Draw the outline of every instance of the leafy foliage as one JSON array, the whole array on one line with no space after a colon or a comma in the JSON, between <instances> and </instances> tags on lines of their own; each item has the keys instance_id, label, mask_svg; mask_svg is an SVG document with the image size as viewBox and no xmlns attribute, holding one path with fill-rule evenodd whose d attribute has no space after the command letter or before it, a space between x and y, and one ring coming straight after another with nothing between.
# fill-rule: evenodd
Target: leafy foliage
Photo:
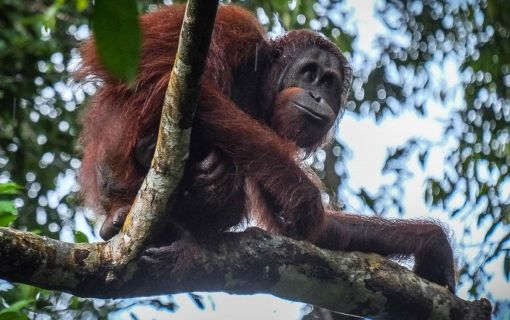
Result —
<instances>
[{"instance_id":1,"label":"leafy foliage","mask_svg":"<svg viewBox=\"0 0 510 320\"><path fill-rule=\"evenodd\" d=\"M378 123L412 110L421 116L427 116L435 103L450 111L444 123L443 141L429 141L422 138L414 138L389 150L383 171L396 177L393 184L383 186L373 195L365 189L351 190L344 163L349 157L349 147L339 142L320 151L309 163L320 173L334 198L337 190L350 190L366 204L366 210L377 215L392 212L403 213L404 182L413 174L409 168L411 161L417 161L422 169L427 169L430 156L437 149L446 150L444 173L429 177L423 196L431 208L441 208L453 218L462 219L467 228L460 238L460 250L469 249L471 236L476 231L483 233L477 256L461 264L461 282L470 286L470 291L475 297L483 293L483 285L490 276L485 267L492 260L500 258L502 273L510 279L510 174L510 25L506 15L510 8L510 2L503 0L461 1L431 0L416 1L390 0L378 2L375 14L385 30L378 32L373 56L357 48L356 25L352 10L342 1L276 1L255 0L239 2L251 8L275 35L283 30L307 27L322 32L347 52L354 65L356 73L348 109L360 117L373 117ZM84 242L89 241L90 230L76 230L76 220L88 221L89 214L77 207L75 179L80 157L76 139L79 128L79 111L85 103L86 97L94 92L94 86L72 82L70 73L78 61L77 44L89 35L89 20L92 10L90 1L6 0L0 2L0 134L0 225L30 230L51 237ZM134 79L139 51L140 34L135 17L146 9L131 0L118 3L104 0L95 2L93 25L103 60L120 78L129 81ZM27 312L39 312L59 317L62 313L57 306L65 301L66 312L100 318L110 311L128 305L95 300L87 300L19 285L0 283L0 301L3 305L1 317L25 319ZM443 72L451 64L458 70L457 78ZM202 304L200 296L191 296L198 306ZM332 171L339 177L331 179Z\"/></svg>"},{"instance_id":2,"label":"leafy foliage","mask_svg":"<svg viewBox=\"0 0 510 320\"><path fill-rule=\"evenodd\" d=\"M462 276L472 280L471 294L480 295L479 286L487 275L483 266L499 255L508 255L510 234L508 230L509 217L510 185L509 167L510 163L510 92L509 47L510 25L503 15L510 7L507 1L437 1L409 2L388 0L378 13L388 28L404 35L409 42L406 46L383 36L378 40L384 51L376 69L383 69L386 75L392 67L398 69L401 80L396 91L394 87L386 96L395 98L404 106L412 107L421 114L426 114L428 101L419 97L426 96L451 109L449 118L445 121L443 141L451 141L444 159L446 166L443 177L430 177L427 181L425 199L430 205L442 208L452 216L462 218L467 226L460 245L469 240L473 230L467 227L471 221L476 221L476 227L485 228L485 234L479 255L462 269ZM458 65L460 78L456 87L449 83L453 78L436 79L432 66L444 67L446 59L451 59ZM419 149L423 156L436 146L428 141L410 142L401 149L406 153ZM366 91L365 102L374 99L373 91ZM382 82L372 77L368 79L368 86ZM389 104L381 104L381 113L389 109ZM404 77L409 70L415 74L413 78ZM504 267L504 272L508 277L508 268Z\"/></svg>"},{"instance_id":3,"label":"leafy foliage","mask_svg":"<svg viewBox=\"0 0 510 320\"><path fill-rule=\"evenodd\" d=\"M75 226L75 204L72 193L77 189L71 183L80 164L78 151L75 144L78 130L77 117L78 106L84 102L85 94L93 91L91 87L77 87L70 79L70 71L77 61L78 53L76 49L78 42L88 35L86 20L78 15L74 6L60 1L27 1L8 0L0 2L0 90L0 225L26 229L54 238L71 234ZM51 292L24 285L11 285L0 280L1 319L27 319L30 314L45 314L59 317L63 294ZM65 312L73 309L79 314L98 311L93 306L93 301L72 297ZM104 307L103 316L112 308Z\"/></svg>"},{"instance_id":4,"label":"leafy foliage","mask_svg":"<svg viewBox=\"0 0 510 320\"><path fill-rule=\"evenodd\" d=\"M18 213L16 208L15 208L14 204L11 200L12 197L19 194L20 187L13 183L0 183L0 227L6 227L10 225L16 218Z\"/></svg>"},{"instance_id":5,"label":"leafy foliage","mask_svg":"<svg viewBox=\"0 0 510 320\"><path fill-rule=\"evenodd\" d=\"M77 57L76 40L81 37L77 30L86 29L81 19L71 16L72 8L58 3L53 4L47 1L6 1L0 2L0 59L9 63L1 63L0 82L0 170L0 182L14 181L22 186L25 191L16 198L15 203L21 213L14 226L37 230L51 237L57 237L63 226L72 227L72 220L74 213L73 205L67 197L71 190L61 190L67 192L56 192L56 181L74 175L74 171L80 164L75 146L75 140L78 131L76 117L77 105L84 101L83 90L72 92L69 74L70 62Z\"/></svg>"},{"instance_id":6,"label":"leafy foliage","mask_svg":"<svg viewBox=\"0 0 510 320\"><path fill-rule=\"evenodd\" d=\"M92 22L95 39L101 60L110 71L120 79L127 82L134 82L137 74L141 42L141 35L140 26L138 22L137 4L135 0L119 1L99 0L95 2Z\"/></svg>"}]
</instances>

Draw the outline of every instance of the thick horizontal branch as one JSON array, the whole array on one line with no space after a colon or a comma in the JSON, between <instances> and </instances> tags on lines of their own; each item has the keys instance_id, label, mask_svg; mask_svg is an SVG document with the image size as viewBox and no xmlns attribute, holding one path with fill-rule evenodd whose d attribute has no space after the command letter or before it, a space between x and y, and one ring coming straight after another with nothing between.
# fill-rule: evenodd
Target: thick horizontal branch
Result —
<instances>
[{"instance_id":1,"label":"thick horizontal branch","mask_svg":"<svg viewBox=\"0 0 510 320\"><path fill-rule=\"evenodd\" d=\"M487 300L469 302L456 297L446 289L421 279L405 268L374 254L335 252L320 249L310 244L268 234L255 228L243 233L229 233L205 245L182 241L164 249L154 250L131 264L133 272L127 281L111 281L110 273L112 268L108 246L103 244L69 244L6 228L0 228L0 278L68 292L78 296L111 298L134 297L195 291L222 291L238 294L268 293L284 298L320 306L336 311L366 316L376 319L490 319L491 306Z\"/></svg>"}]
</instances>

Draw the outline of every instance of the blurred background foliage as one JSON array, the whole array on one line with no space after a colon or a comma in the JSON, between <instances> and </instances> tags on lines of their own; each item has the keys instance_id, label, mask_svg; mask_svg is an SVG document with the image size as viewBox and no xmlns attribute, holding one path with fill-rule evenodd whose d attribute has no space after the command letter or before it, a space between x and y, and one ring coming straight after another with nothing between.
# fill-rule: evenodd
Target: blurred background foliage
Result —
<instances>
[{"instance_id":1,"label":"blurred background foliage","mask_svg":"<svg viewBox=\"0 0 510 320\"><path fill-rule=\"evenodd\" d=\"M353 64L355 75L348 105L349 117L371 118L379 124L410 111L422 117L428 117L433 104L448 109L448 116L442 119L443 129L441 141L432 141L422 137L411 137L405 144L389 149L383 169L384 174L395 175L392 183L382 185L377 192L350 188L345 163L349 157L349 143L339 139L319 152L311 163L324 180L332 203L355 197L363 204L363 214L405 215L402 203L405 181L414 175L408 163L416 159L425 171L430 153L437 148L445 150L442 174L428 176L422 193L413 196L424 198L431 209L441 209L452 219L460 219L465 226L463 233L456 235L459 255L475 245L475 255L459 259L459 281L471 297L490 296L484 287L495 275L508 281L510 274L510 23L506 15L510 10L510 2L503 0L424 0L420 1L398 0L363 1L383 27L376 35L372 53L357 47L358 25L348 1L261 0L238 2L254 11L273 37L286 30L306 27L322 32L342 48ZM78 242L93 240L94 215L80 207L76 197L76 172L80 166L80 149L77 141L80 114L88 97L96 91L92 85L73 82L71 74L79 62L78 45L90 35L90 21L94 21L94 33L115 48L120 41L130 40L111 32L121 27L125 35L138 34L135 13L156 9L160 2L120 1L115 9L98 6L95 13L89 0L63 1L1 0L0 5L0 225L36 232L49 237ZM0 319L52 318L104 318L111 312L139 303L174 311L175 304L171 297L157 299L108 301L83 299L31 287L0 282ZM123 74L123 66L113 66L121 78L129 80L133 74L132 61L136 61L138 52L132 45L119 61L110 50L103 50L104 59L131 65ZM485 266L496 258L500 262L500 275L488 273ZM509 315L508 301L494 301L502 318ZM127 6L125 19L110 16ZM472 232L483 233L480 243L472 241ZM190 295L197 307L203 308L200 296ZM455 65L457 76L447 75L448 65Z\"/></svg>"}]
</instances>

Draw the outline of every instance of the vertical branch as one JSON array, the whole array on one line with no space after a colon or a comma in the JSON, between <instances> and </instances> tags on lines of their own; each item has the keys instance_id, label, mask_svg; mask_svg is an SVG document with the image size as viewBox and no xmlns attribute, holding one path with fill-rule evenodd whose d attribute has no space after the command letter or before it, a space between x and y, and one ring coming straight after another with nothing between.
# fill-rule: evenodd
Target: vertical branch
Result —
<instances>
[{"instance_id":1,"label":"vertical branch","mask_svg":"<svg viewBox=\"0 0 510 320\"><path fill-rule=\"evenodd\" d=\"M110 245L113 263L121 268L130 261L134 259L158 232L165 219L167 203L181 179L185 163L188 157L191 128L196 107L200 88L200 80L205 66L218 5L218 1L211 1L189 0L181 30L177 54L171 74L163 105L156 151L149 171L140 189L120 234L110 241ZM119 278L114 274L109 274L111 280ZM124 274L124 270L117 270L116 274ZM129 272L125 275L130 278Z\"/></svg>"}]
</instances>

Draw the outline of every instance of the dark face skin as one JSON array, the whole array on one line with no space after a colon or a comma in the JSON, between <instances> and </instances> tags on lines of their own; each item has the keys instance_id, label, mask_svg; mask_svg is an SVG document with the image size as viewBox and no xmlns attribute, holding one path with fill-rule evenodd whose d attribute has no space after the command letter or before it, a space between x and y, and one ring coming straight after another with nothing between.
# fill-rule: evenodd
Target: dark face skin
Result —
<instances>
[{"instance_id":1,"label":"dark face skin","mask_svg":"<svg viewBox=\"0 0 510 320\"><path fill-rule=\"evenodd\" d=\"M285 70L280 81L282 88L295 87L299 87L309 91L311 99L309 107L314 108L318 107L317 111L320 112L324 108L330 107L337 114L340 108L340 99L342 78L341 71L342 65L338 58L331 53L317 48L313 48L304 52ZM329 106L317 106L314 101L320 105L326 104Z\"/></svg>"},{"instance_id":2,"label":"dark face skin","mask_svg":"<svg viewBox=\"0 0 510 320\"><path fill-rule=\"evenodd\" d=\"M275 108L272 119L272 127L283 136L296 142L302 148L312 148L321 142L333 124L341 108L342 72L342 64L336 56L325 50L318 48L312 48L305 51L294 59L284 70L279 81L280 90L275 102Z\"/></svg>"}]
</instances>

